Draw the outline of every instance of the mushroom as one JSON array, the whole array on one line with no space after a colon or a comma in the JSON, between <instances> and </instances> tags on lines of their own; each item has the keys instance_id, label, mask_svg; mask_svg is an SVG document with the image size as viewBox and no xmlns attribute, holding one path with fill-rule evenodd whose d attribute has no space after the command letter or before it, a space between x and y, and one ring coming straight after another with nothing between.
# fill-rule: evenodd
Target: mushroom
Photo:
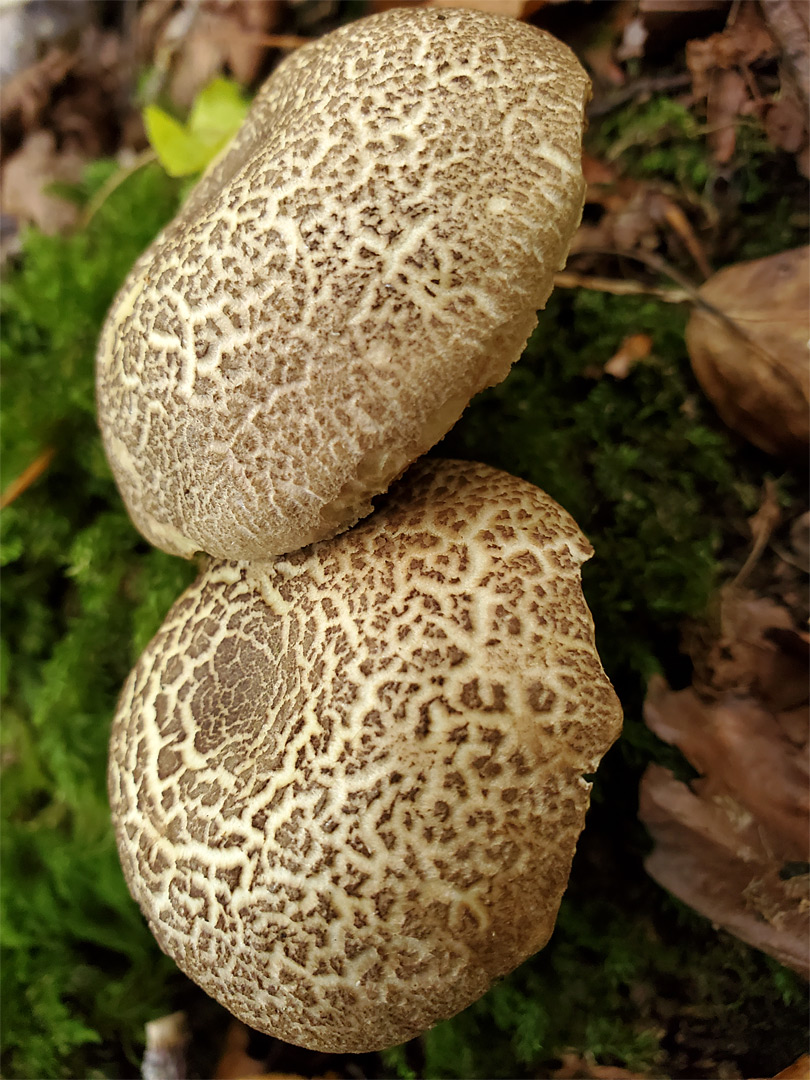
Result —
<instances>
[{"instance_id":1,"label":"mushroom","mask_svg":"<svg viewBox=\"0 0 810 1080\"><path fill-rule=\"evenodd\" d=\"M544 32L510 18L473 11L404 8L353 22L290 55L264 85L234 143L201 180L178 215L135 265L108 315L97 352L97 399L104 446L131 517L148 541L185 558L199 551L227 559L266 559L343 531L372 510L370 500L452 427L474 393L503 379L535 325L580 218L584 191L579 152L589 81L571 51Z\"/></svg>"},{"instance_id":2,"label":"mushroom","mask_svg":"<svg viewBox=\"0 0 810 1080\"><path fill-rule=\"evenodd\" d=\"M315 1050L364 1052L400 1043L464 1008L544 944L551 933L589 801L589 776L620 731L620 707L595 651L592 621L580 588L580 566L593 552L571 517L537 487L484 465L425 459L384 497L377 512L349 532L272 562L213 561L172 609L123 688L112 731L108 789L125 878L160 945L190 977L249 1026Z\"/></svg>"}]
</instances>

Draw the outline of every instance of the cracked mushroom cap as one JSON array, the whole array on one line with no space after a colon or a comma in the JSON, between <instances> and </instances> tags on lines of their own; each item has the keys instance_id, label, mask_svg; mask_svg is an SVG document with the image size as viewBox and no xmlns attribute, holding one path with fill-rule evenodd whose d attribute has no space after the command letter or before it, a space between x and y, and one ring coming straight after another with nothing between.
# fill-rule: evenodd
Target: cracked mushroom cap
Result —
<instances>
[{"instance_id":1,"label":"cracked mushroom cap","mask_svg":"<svg viewBox=\"0 0 810 1080\"><path fill-rule=\"evenodd\" d=\"M198 551L229 559L264 559L339 533L371 511L371 500L453 425L474 393L503 379L525 345L578 225L584 193L579 152L589 81L571 51L544 32L509 18L465 10L397 9L351 23L290 55L264 85L232 146L197 185L185 206L134 267L108 315L97 356L97 400L106 453L132 519L148 541L186 558Z\"/></svg>"},{"instance_id":2,"label":"cracked mushroom cap","mask_svg":"<svg viewBox=\"0 0 810 1080\"><path fill-rule=\"evenodd\" d=\"M204 989L251 1027L316 1050L365 1052L400 1043L459 1011L546 943L553 926L589 801L589 775L620 731L620 707L595 651L592 621L580 588L580 567L592 550L569 515L535 486L480 464L424 461L395 486L372 517L341 536L268 564L215 561L175 605L123 688L112 732L109 791L124 874L161 947Z\"/></svg>"}]
</instances>

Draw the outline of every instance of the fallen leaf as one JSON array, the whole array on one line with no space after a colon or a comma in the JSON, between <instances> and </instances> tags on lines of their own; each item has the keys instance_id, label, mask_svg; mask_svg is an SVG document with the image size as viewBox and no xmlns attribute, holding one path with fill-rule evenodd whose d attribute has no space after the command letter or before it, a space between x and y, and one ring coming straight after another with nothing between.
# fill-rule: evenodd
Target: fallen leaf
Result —
<instances>
[{"instance_id":1,"label":"fallen leaf","mask_svg":"<svg viewBox=\"0 0 810 1080\"><path fill-rule=\"evenodd\" d=\"M590 1052L583 1055L575 1051L569 1051L561 1053L562 1066L551 1073L552 1080L643 1080L641 1075L620 1067L598 1065Z\"/></svg>"},{"instance_id":2,"label":"fallen leaf","mask_svg":"<svg viewBox=\"0 0 810 1080\"><path fill-rule=\"evenodd\" d=\"M810 102L810 7L805 0L769 0L761 5L761 12L772 36L778 44L790 77L806 111Z\"/></svg>"},{"instance_id":3,"label":"fallen leaf","mask_svg":"<svg viewBox=\"0 0 810 1080\"><path fill-rule=\"evenodd\" d=\"M717 70L726 71L747 67L764 58L774 58L777 53L777 47L766 25L759 14L758 6L750 3L736 6L737 17L721 32L704 39L694 39L686 44L686 62L693 79L693 94L699 100L706 98L710 92L712 78Z\"/></svg>"},{"instance_id":4,"label":"fallen leaf","mask_svg":"<svg viewBox=\"0 0 810 1080\"><path fill-rule=\"evenodd\" d=\"M725 423L766 452L806 458L810 437L810 364L808 360L808 339L810 335L810 247L803 247L751 262L737 264L721 270L702 285L698 294L707 306L695 307L686 330L686 341L695 375Z\"/></svg>"},{"instance_id":5,"label":"fallen leaf","mask_svg":"<svg viewBox=\"0 0 810 1080\"><path fill-rule=\"evenodd\" d=\"M656 844L644 867L654 880L696 911L749 944L808 977L810 973L807 944L810 927L810 874L806 873L807 863L779 864L763 846L749 815L731 798L724 799L703 792L698 781L693 790L659 765L650 765L641 783L639 815Z\"/></svg>"},{"instance_id":6,"label":"fallen leaf","mask_svg":"<svg viewBox=\"0 0 810 1080\"><path fill-rule=\"evenodd\" d=\"M641 361L649 357L653 343L650 335L643 333L637 333L625 337L617 351L604 366L603 372L618 379L623 379L627 377L634 366Z\"/></svg>"},{"instance_id":7,"label":"fallen leaf","mask_svg":"<svg viewBox=\"0 0 810 1080\"><path fill-rule=\"evenodd\" d=\"M770 856L785 861L806 859L810 848L810 773L804 750L787 739L775 716L752 698L728 694L713 702L702 701L693 688L672 692L661 679L653 679L650 685L644 707L645 722L662 740L679 748L687 759L705 777L693 787L709 798L733 801L738 809L740 820L749 824L754 834L766 838L753 844L763 843ZM805 704L805 746L810 726L810 712Z\"/></svg>"},{"instance_id":8,"label":"fallen leaf","mask_svg":"<svg viewBox=\"0 0 810 1080\"><path fill-rule=\"evenodd\" d=\"M0 173L0 203L3 213L13 216L20 222L35 224L43 232L53 234L67 230L76 223L79 211L75 204L49 191L50 186L57 182L74 183L80 179L86 158L76 150L57 151L54 133L45 129L29 134L20 149L8 158Z\"/></svg>"},{"instance_id":9,"label":"fallen leaf","mask_svg":"<svg viewBox=\"0 0 810 1080\"><path fill-rule=\"evenodd\" d=\"M773 1080L810 1080L810 1055L804 1054L795 1062L782 1070L773 1077Z\"/></svg>"},{"instance_id":10,"label":"fallen leaf","mask_svg":"<svg viewBox=\"0 0 810 1080\"><path fill-rule=\"evenodd\" d=\"M708 142L716 162L721 165L726 164L732 159L736 145L736 127L738 118L745 110L750 97L746 80L737 70L724 70L716 72L708 90L707 101L707 122L709 127Z\"/></svg>"}]
</instances>

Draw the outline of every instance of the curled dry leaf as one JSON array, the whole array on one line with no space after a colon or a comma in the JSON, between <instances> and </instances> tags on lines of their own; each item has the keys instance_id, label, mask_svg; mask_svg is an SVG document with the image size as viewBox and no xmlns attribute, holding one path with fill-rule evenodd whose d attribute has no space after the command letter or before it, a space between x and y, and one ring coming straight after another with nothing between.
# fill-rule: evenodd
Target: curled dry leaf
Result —
<instances>
[{"instance_id":1,"label":"curled dry leaf","mask_svg":"<svg viewBox=\"0 0 810 1080\"><path fill-rule=\"evenodd\" d=\"M720 33L716 33L705 39L688 41L686 52L686 62L693 79L693 93L698 100L706 98L710 91L712 81L718 71L726 71L738 68L746 68L760 59L775 57L778 48L761 17L756 4L742 4L738 10L738 17Z\"/></svg>"},{"instance_id":2,"label":"curled dry leaf","mask_svg":"<svg viewBox=\"0 0 810 1080\"><path fill-rule=\"evenodd\" d=\"M725 423L767 453L805 457L810 439L810 366L808 362L808 337L810 333L810 247L803 247L758 260L733 265L718 272L701 287L699 294L705 304L696 308L687 327L686 340L695 375Z\"/></svg>"},{"instance_id":3,"label":"curled dry leaf","mask_svg":"<svg viewBox=\"0 0 810 1080\"><path fill-rule=\"evenodd\" d=\"M687 786L661 766L650 766L642 780L640 815L657 844L645 867L657 882L717 924L804 974L810 973L807 944L810 927L810 876L807 861L810 844L810 780L807 752L810 721L807 636L795 628L788 611L771 600L731 586L721 595L719 636L696 660L696 686L674 693L661 678L651 680L644 712L646 723L663 740L678 747L702 776Z\"/></svg>"}]
</instances>

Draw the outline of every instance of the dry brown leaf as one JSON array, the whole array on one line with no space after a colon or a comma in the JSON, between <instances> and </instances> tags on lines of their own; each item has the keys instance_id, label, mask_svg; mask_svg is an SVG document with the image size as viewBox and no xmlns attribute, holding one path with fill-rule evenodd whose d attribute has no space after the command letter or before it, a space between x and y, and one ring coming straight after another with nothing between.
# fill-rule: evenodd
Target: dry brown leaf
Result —
<instances>
[{"instance_id":1,"label":"dry brown leaf","mask_svg":"<svg viewBox=\"0 0 810 1080\"><path fill-rule=\"evenodd\" d=\"M0 119L4 125L16 122L24 134L33 131L39 123L42 114L50 101L54 87L59 85L75 63L75 53L58 47L49 50L43 58L31 66L17 73L3 84L0 100Z\"/></svg>"},{"instance_id":2,"label":"dry brown leaf","mask_svg":"<svg viewBox=\"0 0 810 1080\"><path fill-rule=\"evenodd\" d=\"M790 78L802 101L805 112L810 104L810 5L804 0L769 0L761 5L761 12L772 36L778 44Z\"/></svg>"},{"instance_id":3,"label":"dry brown leaf","mask_svg":"<svg viewBox=\"0 0 810 1080\"><path fill-rule=\"evenodd\" d=\"M768 453L806 457L810 438L810 364L808 360L808 339L810 335L810 248L803 247L762 259L730 266L717 273L701 287L699 294L707 307L696 307L687 326L686 340L696 377L726 424Z\"/></svg>"},{"instance_id":4,"label":"dry brown leaf","mask_svg":"<svg viewBox=\"0 0 810 1080\"><path fill-rule=\"evenodd\" d=\"M650 335L643 333L637 333L625 337L617 351L604 366L603 372L618 379L623 379L627 377L634 366L641 361L649 357L653 343Z\"/></svg>"},{"instance_id":5,"label":"dry brown leaf","mask_svg":"<svg viewBox=\"0 0 810 1080\"><path fill-rule=\"evenodd\" d=\"M719 594L713 629L694 630L685 644L694 664L694 686L673 692L661 677L651 680L644 708L645 723L665 742L677 746L701 776L687 785L659 766L650 766L641 783L640 816L657 844L645 867L656 881L712 921L806 975L810 974L810 764L807 753L810 742L810 635L796 627L788 608L731 582ZM761 508L750 520L754 552L769 541L780 515L773 485L765 486Z\"/></svg>"},{"instance_id":6,"label":"dry brown leaf","mask_svg":"<svg viewBox=\"0 0 810 1080\"><path fill-rule=\"evenodd\" d=\"M804 746L798 747L786 737L774 714L751 698L727 694L715 702L703 702L693 689L672 692L661 679L653 679L650 685L644 709L645 722L664 741L677 747L704 778L694 787L707 797L733 800L770 855L783 861L805 860L810 852L810 776ZM805 747L810 726L810 714L805 704Z\"/></svg>"},{"instance_id":7,"label":"dry brown leaf","mask_svg":"<svg viewBox=\"0 0 810 1080\"><path fill-rule=\"evenodd\" d=\"M757 60L776 57L777 47L755 4L745 3L737 6L737 17L721 32L701 40L693 40L687 43L686 52L687 65L693 78L693 93L698 100L706 98L710 92L712 79L716 72L748 67Z\"/></svg>"},{"instance_id":8,"label":"dry brown leaf","mask_svg":"<svg viewBox=\"0 0 810 1080\"><path fill-rule=\"evenodd\" d=\"M741 806L732 797L713 796L703 791L697 781L694 792L661 766L650 765L644 775L641 786L639 815L654 839L656 847L645 862L646 870L658 883L711 921L806 976L810 975L807 938L810 931L810 875L802 872L792 875L792 864L780 864L760 842L757 830Z\"/></svg>"},{"instance_id":9,"label":"dry brown leaf","mask_svg":"<svg viewBox=\"0 0 810 1080\"><path fill-rule=\"evenodd\" d=\"M810 1080L810 1055L804 1054L795 1062L782 1070L773 1077L773 1080Z\"/></svg>"},{"instance_id":10,"label":"dry brown leaf","mask_svg":"<svg viewBox=\"0 0 810 1080\"><path fill-rule=\"evenodd\" d=\"M79 211L76 205L48 191L48 187L56 181L74 183L80 179L87 158L73 150L57 151L55 137L51 131L42 129L27 136L21 148L4 163L0 177L0 204L3 213L13 216L18 222L31 223L46 233L53 234L66 230L76 223Z\"/></svg>"},{"instance_id":11,"label":"dry brown leaf","mask_svg":"<svg viewBox=\"0 0 810 1080\"><path fill-rule=\"evenodd\" d=\"M598 1065L592 1054L586 1052L584 1056L575 1051L561 1053L562 1066L551 1073L552 1080L643 1080L643 1076L620 1067Z\"/></svg>"},{"instance_id":12,"label":"dry brown leaf","mask_svg":"<svg viewBox=\"0 0 810 1080\"><path fill-rule=\"evenodd\" d=\"M808 635L797 630L785 608L732 584L720 594L718 636L702 656L695 656L697 688L673 691L659 678L651 679L644 711L646 723L663 741L676 745L702 777L688 785L675 779L671 771L652 765L644 775L638 813L657 844L645 865L650 875L687 904L752 945L805 974L810 974L810 876L807 862L810 845L810 705L808 701ZM752 519L752 531L771 528L768 497L762 511ZM697 637L689 651L698 651Z\"/></svg>"},{"instance_id":13,"label":"dry brown leaf","mask_svg":"<svg viewBox=\"0 0 810 1080\"><path fill-rule=\"evenodd\" d=\"M727 164L732 158L736 145L736 126L738 117L748 111L747 107L750 97L746 79L736 70L722 70L716 72L710 84L707 99L707 120L709 128L708 141L715 160L719 164Z\"/></svg>"}]
</instances>

